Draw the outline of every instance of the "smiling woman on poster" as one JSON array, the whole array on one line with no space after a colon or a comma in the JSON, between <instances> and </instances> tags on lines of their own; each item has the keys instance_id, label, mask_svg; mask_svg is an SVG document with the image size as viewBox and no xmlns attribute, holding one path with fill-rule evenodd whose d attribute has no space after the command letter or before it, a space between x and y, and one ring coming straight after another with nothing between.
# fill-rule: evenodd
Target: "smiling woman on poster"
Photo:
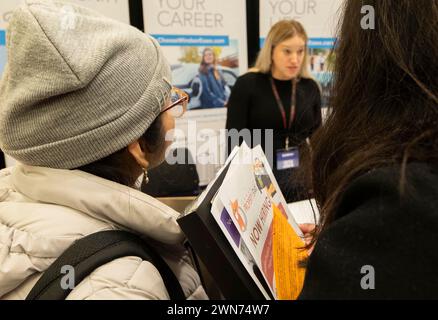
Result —
<instances>
[{"instance_id":1,"label":"smiling woman on poster","mask_svg":"<svg viewBox=\"0 0 438 320\"><path fill-rule=\"evenodd\" d=\"M247 141L248 146L260 143L265 153L274 155L274 164L273 171L287 202L295 202L307 197L307 192L298 179L298 169L300 165L300 155L306 146L306 141L321 124L321 93L317 84L308 74L307 47L308 37L303 27L299 22L291 20L284 20L275 24L271 29L267 37L266 42L259 55L254 69L239 78L234 86L227 106L228 110L226 129L249 129L253 132L257 129L262 129L262 136L260 142L254 141ZM266 129L273 129L274 137L273 141L265 142L265 133ZM231 144L227 150L233 150Z\"/></svg>"},{"instance_id":2,"label":"smiling woman on poster","mask_svg":"<svg viewBox=\"0 0 438 320\"><path fill-rule=\"evenodd\" d=\"M217 67L217 59L212 48L205 48L203 51L201 64L199 69L200 89L200 100L202 108L220 108L225 106L227 102L229 94L229 89L222 74Z\"/></svg>"}]
</instances>

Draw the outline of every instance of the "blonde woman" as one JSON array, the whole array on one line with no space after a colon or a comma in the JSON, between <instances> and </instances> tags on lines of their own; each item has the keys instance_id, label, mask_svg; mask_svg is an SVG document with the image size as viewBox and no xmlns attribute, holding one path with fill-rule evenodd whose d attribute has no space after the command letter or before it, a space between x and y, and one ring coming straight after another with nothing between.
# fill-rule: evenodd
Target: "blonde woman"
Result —
<instances>
[{"instance_id":1,"label":"blonde woman","mask_svg":"<svg viewBox=\"0 0 438 320\"><path fill-rule=\"evenodd\" d=\"M266 42L259 55L254 69L239 78L233 88L228 104L227 129L248 129L252 132L256 129L262 129L262 138L246 142L254 146L260 143L266 154L273 154L273 171L288 202L298 201L307 197L307 193L295 177L300 165L300 154L306 141L321 124L321 94L318 86L308 73L308 51L307 45L308 37L303 27L299 22L291 20L284 20L275 24L271 29L267 37ZM273 129L273 141L265 141L265 129ZM296 183L291 183L292 178ZM231 151L233 146L229 146Z\"/></svg>"}]
</instances>

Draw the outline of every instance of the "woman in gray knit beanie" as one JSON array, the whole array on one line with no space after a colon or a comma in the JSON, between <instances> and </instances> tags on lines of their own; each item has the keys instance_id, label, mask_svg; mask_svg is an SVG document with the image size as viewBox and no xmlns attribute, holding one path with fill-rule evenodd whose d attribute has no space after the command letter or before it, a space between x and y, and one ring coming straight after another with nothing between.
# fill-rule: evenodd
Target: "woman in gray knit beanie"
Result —
<instances>
[{"instance_id":1,"label":"woman in gray knit beanie","mask_svg":"<svg viewBox=\"0 0 438 320\"><path fill-rule=\"evenodd\" d=\"M187 103L187 96L172 89L170 82L170 70L155 40L132 27L106 18L90 10L56 1L28 1L12 14L7 33L8 60L0 86L0 147L4 152L18 161L18 166L0 171L0 253L0 299L24 299L40 277L62 253L76 241L96 232L108 230L127 230L148 239L180 281L186 299L208 299L183 245L184 236L176 221L178 213L149 196L133 188L143 173L162 162L169 142L164 141L166 133L174 128L174 117L182 114ZM113 260L96 269L69 292L67 299L169 299L172 295L168 291L158 270L153 264L134 256Z\"/></svg>"}]
</instances>

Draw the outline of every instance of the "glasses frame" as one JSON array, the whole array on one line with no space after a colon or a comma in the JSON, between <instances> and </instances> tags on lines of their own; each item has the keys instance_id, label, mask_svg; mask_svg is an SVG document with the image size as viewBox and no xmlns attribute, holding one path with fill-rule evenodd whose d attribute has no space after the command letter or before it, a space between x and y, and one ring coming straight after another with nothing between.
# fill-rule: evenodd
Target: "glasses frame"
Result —
<instances>
[{"instance_id":1,"label":"glasses frame","mask_svg":"<svg viewBox=\"0 0 438 320\"><path fill-rule=\"evenodd\" d=\"M182 104L184 112L183 112L181 116L187 111L187 107L190 100L190 96L185 92L182 90L175 87L173 87L172 90L173 91L179 96L181 97L170 105L166 107L163 111L160 112L160 115L176 107L177 106Z\"/></svg>"}]
</instances>

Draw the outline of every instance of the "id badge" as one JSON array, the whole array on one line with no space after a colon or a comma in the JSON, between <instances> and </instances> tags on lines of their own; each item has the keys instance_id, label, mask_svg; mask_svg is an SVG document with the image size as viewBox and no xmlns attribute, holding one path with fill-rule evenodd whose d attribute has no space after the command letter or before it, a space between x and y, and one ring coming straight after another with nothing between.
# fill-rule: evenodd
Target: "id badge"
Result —
<instances>
[{"instance_id":1,"label":"id badge","mask_svg":"<svg viewBox=\"0 0 438 320\"><path fill-rule=\"evenodd\" d=\"M300 164L299 153L299 149L297 148L291 148L289 149L278 150L277 153L277 170L283 170L295 168L298 168Z\"/></svg>"}]
</instances>

